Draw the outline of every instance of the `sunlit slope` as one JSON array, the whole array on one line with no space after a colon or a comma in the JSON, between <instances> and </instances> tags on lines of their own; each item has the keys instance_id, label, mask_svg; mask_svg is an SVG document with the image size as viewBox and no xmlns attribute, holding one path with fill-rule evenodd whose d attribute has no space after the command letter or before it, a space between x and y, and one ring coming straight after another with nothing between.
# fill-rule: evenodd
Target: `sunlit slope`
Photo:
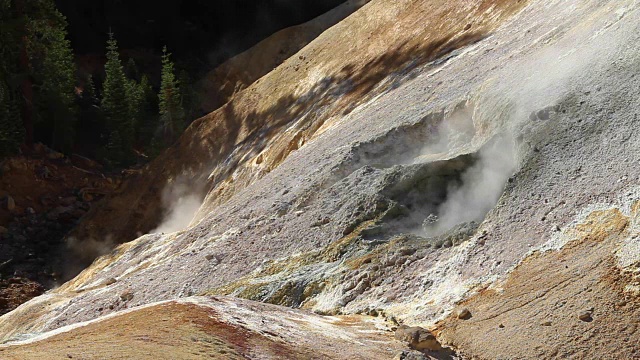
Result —
<instances>
[{"instance_id":1,"label":"sunlit slope","mask_svg":"<svg viewBox=\"0 0 640 360\"><path fill-rule=\"evenodd\" d=\"M87 220L97 234L124 224L122 232L152 216L124 217L116 226L116 215L143 203L160 213L160 200L136 202L136 193L161 192L168 177L183 185L182 169L196 169L186 182L207 196L192 225L172 234L149 234L125 244L95 262L76 279L0 318L0 337L8 340L100 317L140 305L196 295L225 295L327 314L371 314L387 321L432 328L442 343L471 358L634 357L633 340L637 339L638 273L637 219L640 98L639 7L637 1L557 1L514 3L373 1L320 36L301 52L239 94L222 109L198 121L176 145ZM468 315L456 316L466 307Z\"/></svg>"},{"instance_id":2,"label":"sunlit slope","mask_svg":"<svg viewBox=\"0 0 640 360\"><path fill-rule=\"evenodd\" d=\"M78 324L55 333L47 334L34 341L11 347L0 347L0 358L7 360L40 359L154 359L245 359L249 358L272 359L383 359L390 358L401 349L401 344L395 341L386 327L379 319L362 316L352 316L325 318L310 313L242 300L225 298L204 298L200 297L156 304L132 311L119 313L98 321Z\"/></svg>"},{"instance_id":3,"label":"sunlit slope","mask_svg":"<svg viewBox=\"0 0 640 360\"><path fill-rule=\"evenodd\" d=\"M90 239L103 242L107 236L116 243L127 241L154 228L161 220L164 209L161 200L162 190L174 179L185 176L194 192L207 197L207 209L217 206L276 167L293 151L305 145L322 126L341 119L358 106L390 88L413 68L480 40L521 7L526 2L496 1L374 1L325 32L297 54L233 98L229 103L207 116L194 122L177 143L140 174L129 179L120 192L90 213L73 236L81 240Z\"/></svg>"}]
</instances>

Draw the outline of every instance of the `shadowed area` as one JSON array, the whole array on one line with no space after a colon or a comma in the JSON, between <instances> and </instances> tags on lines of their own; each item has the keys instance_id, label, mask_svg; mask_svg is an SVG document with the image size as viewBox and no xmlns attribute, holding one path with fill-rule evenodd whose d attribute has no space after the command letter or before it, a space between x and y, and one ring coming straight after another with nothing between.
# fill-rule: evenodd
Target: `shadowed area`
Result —
<instances>
[{"instance_id":1,"label":"shadowed area","mask_svg":"<svg viewBox=\"0 0 640 360\"><path fill-rule=\"evenodd\" d=\"M481 1L467 7L445 2L432 6L409 2L401 5L404 22L399 24L412 28L413 21L439 22L445 17L459 20L441 23L439 27L420 27L421 37L396 32L398 18L387 13L376 14L377 7L383 7L383 3L369 4L313 41L301 52L238 94L229 102L214 112L194 122L179 141L145 169L128 179L119 191L90 212L71 236L81 241L92 239L99 242L107 236L117 243L126 242L155 228L162 219L162 191L174 178L188 177L194 194L205 199L198 219L277 167L293 152L324 131L337 116L346 116L359 106L417 76L421 67L428 66L436 68L458 54L458 50L484 39L491 30L523 6L525 2L515 3ZM370 38L370 44L355 43L340 34L343 29L363 22L367 25L355 31ZM77 269L87 266L99 253L78 253L81 260ZM336 60L334 54L352 51L356 56L346 62ZM384 27L368 21L370 16L381 16L385 22ZM388 48L389 39L394 39L394 47ZM487 10L494 6L490 17ZM68 273L68 279L76 273Z\"/></svg>"}]
</instances>

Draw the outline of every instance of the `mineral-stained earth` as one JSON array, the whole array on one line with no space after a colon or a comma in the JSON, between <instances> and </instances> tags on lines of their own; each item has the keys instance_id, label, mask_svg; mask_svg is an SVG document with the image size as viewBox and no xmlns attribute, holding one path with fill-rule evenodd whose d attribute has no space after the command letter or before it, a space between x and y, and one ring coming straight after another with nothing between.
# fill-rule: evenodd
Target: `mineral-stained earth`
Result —
<instances>
[{"instance_id":1,"label":"mineral-stained earth","mask_svg":"<svg viewBox=\"0 0 640 360\"><path fill-rule=\"evenodd\" d=\"M250 69L225 103L191 125L175 145L89 210L66 240L78 254L106 243L122 244L98 258L78 276L0 318L0 358L164 359L229 358L272 359L544 359L549 358L640 359L640 3L636 0L428 0L373 0L347 4L331 18L294 29L300 33L297 51L265 73L263 57L249 54L231 60L223 66ZM259 44L264 48L282 45L282 33Z\"/></svg>"}]
</instances>

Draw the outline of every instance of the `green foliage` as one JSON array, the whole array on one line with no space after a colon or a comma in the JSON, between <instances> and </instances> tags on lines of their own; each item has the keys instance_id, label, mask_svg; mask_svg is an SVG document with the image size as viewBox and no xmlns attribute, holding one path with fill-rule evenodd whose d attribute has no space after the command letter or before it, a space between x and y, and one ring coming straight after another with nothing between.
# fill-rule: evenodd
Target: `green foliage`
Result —
<instances>
[{"instance_id":1,"label":"green foliage","mask_svg":"<svg viewBox=\"0 0 640 360\"><path fill-rule=\"evenodd\" d=\"M34 100L36 107L36 135L38 139L61 151L70 151L73 144L75 115L76 115L75 100L75 65L70 43L66 38L67 32L67 25L66 18L56 9L53 0L38 0L29 3L31 8L27 14L26 32L27 46L31 68L31 76L34 81Z\"/></svg>"},{"instance_id":2,"label":"green foliage","mask_svg":"<svg viewBox=\"0 0 640 360\"><path fill-rule=\"evenodd\" d=\"M92 75L88 75L82 82L82 90L76 99L79 110L76 129L77 147L78 151L90 157L97 158L104 158L105 153L104 149L107 144L107 136L108 132L103 115L99 106L100 102L94 83Z\"/></svg>"},{"instance_id":3,"label":"green foliage","mask_svg":"<svg viewBox=\"0 0 640 360\"><path fill-rule=\"evenodd\" d=\"M150 145L153 137L158 126L158 113L159 109L158 96L153 89L148 77L144 75L141 80L139 87L143 97L140 110L140 114L136 133L140 143L146 146Z\"/></svg>"},{"instance_id":4,"label":"green foliage","mask_svg":"<svg viewBox=\"0 0 640 360\"><path fill-rule=\"evenodd\" d=\"M125 69L125 74L128 78L133 80L137 82L140 78L140 74L139 73L138 68L133 58L129 58L129 59L126 64Z\"/></svg>"},{"instance_id":5,"label":"green foliage","mask_svg":"<svg viewBox=\"0 0 640 360\"><path fill-rule=\"evenodd\" d=\"M24 139L24 133L22 127L22 122L20 116L17 87L18 79L17 69L18 57L18 49L15 45L19 40L19 30L22 24L17 21L14 15L10 0L0 0L0 157L15 153Z\"/></svg>"},{"instance_id":6,"label":"green foliage","mask_svg":"<svg viewBox=\"0 0 640 360\"><path fill-rule=\"evenodd\" d=\"M121 61L120 62L117 42L110 33L110 37L107 43L107 61L105 67L106 76L103 86L102 111L106 120L108 131L108 146L109 150L108 159L116 163L125 164L130 161L134 140L135 119L132 112L136 99L131 98L135 92L132 88L130 81L126 78Z\"/></svg>"},{"instance_id":7,"label":"green foliage","mask_svg":"<svg viewBox=\"0 0 640 360\"><path fill-rule=\"evenodd\" d=\"M189 75L183 71L176 77L175 66L167 49L163 49L160 93L155 92L150 80L131 58L124 67L120 59L117 41L111 35L107 43L107 58L104 81L99 96L91 75L77 83L74 58L67 35L67 20L56 8L54 0L0 0L0 156L16 152L22 143L34 140L64 152L85 148L85 153L100 157L112 165L125 166L134 161L134 147L143 148L154 154L173 143L185 128L185 118L193 118L193 109L197 101ZM30 136L33 127L35 139Z\"/></svg>"},{"instance_id":8,"label":"green foliage","mask_svg":"<svg viewBox=\"0 0 640 360\"><path fill-rule=\"evenodd\" d=\"M97 105L99 101L98 100L97 94L94 82L93 80L93 76L89 75L86 80L85 83L82 94L81 93L81 98L91 105Z\"/></svg>"},{"instance_id":9,"label":"green foliage","mask_svg":"<svg viewBox=\"0 0 640 360\"><path fill-rule=\"evenodd\" d=\"M15 153L23 139L24 135L18 105L15 99L16 94L11 92L4 79L0 78L0 156L5 156Z\"/></svg>"},{"instance_id":10,"label":"green foliage","mask_svg":"<svg viewBox=\"0 0 640 360\"><path fill-rule=\"evenodd\" d=\"M166 147L176 140L184 128L185 113L182 105L181 96L179 85L174 73L174 64L170 58L171 54L167 52L166 45L163 50L162 63L161 85L159 96L159 102L160 124L158 131L158 141Z\"/></svg>"},{"instance_id":11,"label":"green foliage","mask_svg":"<svg viewBox=\"0 0 640 360\"><path fill-rule=\"evenodd\" d=\"M4 101L10 101L9 107L14 114L21 114L18 110L21 106L35 109L35 122L37 140L42 141L59 150L69 150L73 142L75 68L70 44L66 37L66 19L56 8L53 0L28 0L20 1L0 0L0 75L3 83ZM10 142L14 144L22 142L24 136L22 131L4 130L5 136L8 132L18 137ZM33 99L24 95L26 90L19 86L28 82L29 95L33 88ZM13 124L23 124L13 115ZM6 122L7 116L3 115L2 121ZM8 108L6 102L2 108ZM26 55L21 57L21 52Z\"/></svg>"}]
</instances>

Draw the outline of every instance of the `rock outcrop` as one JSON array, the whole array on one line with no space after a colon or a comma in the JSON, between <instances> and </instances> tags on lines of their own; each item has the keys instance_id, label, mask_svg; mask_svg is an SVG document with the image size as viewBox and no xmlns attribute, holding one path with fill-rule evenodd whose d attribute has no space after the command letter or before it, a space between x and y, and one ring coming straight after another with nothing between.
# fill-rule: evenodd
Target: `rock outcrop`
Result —
<instances>
[{"instance_id":1,"label":"rock outcrop","mask_svg":"<svg viewBox=\"0 0 640 360\"><path fill-rule=\"evenodd\" d=\"M172 233L147 233L101 257L74 279L0 318L0 339L10 341L97 319L115 319L142 310L140 306L201 295L221 296L241 309L255 301L315 312L314 319L370 314L392 323L432 330L430 334L414 330L407 344L425 351L436 342L465 358L476 358L637 357L640 250L638 243L639 166L640 68L640 4L633 0L612 2L595 0L465 1L374 0L323 33L285 62L238 93L218 110L195 122L172 148L88 214L74 234L78 242L99 240L106 234L119 243L156 228L173 203L160 195L186 186L202 203L188 226ZM368 350L381 355L389 344L383 341ZM274 336L285 336L286 329L274 329ZM589 308L591 322L579 318ZM400 358L416 357L415 353L402 352ZM276 311L294 311L262 304ZM252 313L239 310L239 319ZM21 351L19 345L3 351ZM341 359L348 354L327 354Z\"/></svg>"}]
</instances>

